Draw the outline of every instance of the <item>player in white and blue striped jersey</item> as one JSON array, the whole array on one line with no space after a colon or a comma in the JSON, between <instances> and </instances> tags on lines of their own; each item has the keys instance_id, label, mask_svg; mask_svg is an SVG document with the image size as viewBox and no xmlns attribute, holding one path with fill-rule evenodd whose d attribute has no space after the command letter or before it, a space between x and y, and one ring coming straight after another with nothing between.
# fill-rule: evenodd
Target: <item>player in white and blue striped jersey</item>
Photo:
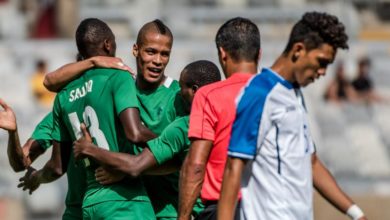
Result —
<instances>
[{"instance_id":1,"label":"player in white and blue striped jersey","mask_svg":"<svg viewBox=\"0 0 390 220\"><path fill-rule=\"evenodd\" d=\"M325 75L328 64L333 62L338 48L348 48L346 35L343 24L334 16L324 13L313 12L305 14L302 18L293 28L286 49L270 68L264 68L261 73L252 78L237 99L237 110L228 151L228 159L225 170L220 201L218 205L218 219L225 220L233 219L237 195L241 183L241 202L237 209L236 218L254 220L313 220L313 186L329 201L338 209L348 214L354 219L362 220L366 219L361 211L353 202L338 186L331 174L316 156L314 144L309 131L307 112L300 88L312 83L321 76Z\"/></svg>"}]
</instances>

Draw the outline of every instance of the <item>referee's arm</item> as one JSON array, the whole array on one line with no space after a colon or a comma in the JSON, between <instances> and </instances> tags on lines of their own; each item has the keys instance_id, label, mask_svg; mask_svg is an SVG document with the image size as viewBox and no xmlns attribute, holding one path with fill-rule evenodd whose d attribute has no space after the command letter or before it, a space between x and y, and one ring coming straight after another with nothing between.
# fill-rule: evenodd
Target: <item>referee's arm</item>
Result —
<instances>
[{"instance_id":1,"label":"referee's arm","mask_svg":"<svg viewBox=\"0 0 390 220\"><path fill-rule=\"evenodd\" d=\"M209 140L201 139L193 139L190 146L189 151L183 163L180 174L179 183L179 195L178 216L178 220L187 220L191 219L191 213L197 198L199 197L203 183L206 170L206 166L211 150L213 146L213 142Z\"/></svg>"}]
</instances>

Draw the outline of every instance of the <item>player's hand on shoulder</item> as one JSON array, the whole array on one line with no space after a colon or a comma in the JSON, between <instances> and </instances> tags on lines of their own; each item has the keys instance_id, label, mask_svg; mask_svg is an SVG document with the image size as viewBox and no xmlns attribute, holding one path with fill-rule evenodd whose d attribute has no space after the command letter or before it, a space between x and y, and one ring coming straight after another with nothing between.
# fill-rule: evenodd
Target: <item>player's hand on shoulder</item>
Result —
<instances>
[{"instance_id":1,"label":"player's hand on shoulder","mask_svg":"<svg viewBox=\"0 0 390 220\"><path fill-rule=\"evenodd\" d=\"M135 76L135 71L133 71L130 67L123 63L122 59L117 57L98 56L94 57L92 57L91 60L93 63L95 67L110 68L119 69L130 72L132 76Z\"/></svg>"},{"instance_id":2,"label":"player's hand on shoulder","mask_svg":"<svg viewBox=\"0 0 390 220\"><path fill-rule=\"evenodd\" d=\"M1 110L0 108L0 128L10 131L15 131L17 127L16 122L16 118L14 113L11 107L8 106L6 102L2 99L0 99L0 104L2 108Z\"/></svg>"},{"instance_id":3,"label":"player's hand on shoulder","mask_svg":"<svg viewBox=\"0 0 390 220\"><path fill-rule=\"evenodd\" d=\"M22 188L23 191L29 190L29 194L32 194L40 185L39 177L38 172L37 170L31 167L28 167L25 176L19 179L19 183L20 182L17 187L20 188Z\"/></svg>"}]
</instances>

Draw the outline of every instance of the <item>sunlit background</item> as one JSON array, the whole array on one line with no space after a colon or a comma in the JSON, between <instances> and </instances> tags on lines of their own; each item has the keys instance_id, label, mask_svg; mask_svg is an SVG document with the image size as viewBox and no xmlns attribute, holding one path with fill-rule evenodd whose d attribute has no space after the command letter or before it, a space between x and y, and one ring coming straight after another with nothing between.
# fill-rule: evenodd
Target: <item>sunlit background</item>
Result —
<instances>
[{"instance_id":1,"label":"sunlit background","mask_svg":"<svg viewBox=\"0 0 390 220\"><path fill-rule=\"evenodd\" d=\"M324 102L324 92L334 76L334 65L329 68L325 77L304 90L309 113L311 117L311 129L316 141L317 151L323 161L334 175L344 190L352 196L372 220L381 220L390 219L390 109L388 104L390 99L389 75L390 67L390 0L362 0L329 1L317 0L63 0L0 0L0 97L10 104L16 112L19 132L22 144L29 138L35 126L51 108L51 102L38 100L36 94L41 92L41 79L36 68L37 61L46 62L47 68L43 72L51 71L69 62L74 62L77 51L74 40L74 32L79 22L84 18L95 17L107 22L116 36L118 48L116 55L135 70L135 63L131 51L137 32L144 23L159 18L171 28L174 38L172 53L166 74L177 79L183 67L190 62L199 59L207 59L218 62L214 38L217 30L221 24L230 18L240 16L249 18L260 27L263 52L260 66L269 66L284 48L292 25L307 11L324 11L338 16L345 25L350 38L348 51L339 51L336 63L343 62L347 80L353 80L357 73L357 63L360 58L367 57L371 60L370 75L373 81L376 94L381 97L382 101L353 103L346 101L337 104ZM6 152L8 136L7 132L0 130L0 183L0 220L38 219L59 219L64 209L64 201L67 187L65 177L56 182L43 185L31 196L16 187L19 179L24 173L15 174L9 165ZM329 205L316 195L315 204L315 220L349 219L328 206ZM32 165L37 168L41 168L50 155L50 150Z\"/></svg>"}]
</instances>

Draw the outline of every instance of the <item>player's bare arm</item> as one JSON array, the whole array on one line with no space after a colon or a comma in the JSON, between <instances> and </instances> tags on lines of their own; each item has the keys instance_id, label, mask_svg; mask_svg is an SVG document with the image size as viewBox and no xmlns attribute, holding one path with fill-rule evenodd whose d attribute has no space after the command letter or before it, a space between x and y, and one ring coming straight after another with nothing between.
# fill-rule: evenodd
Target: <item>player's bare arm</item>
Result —
<instances>
[{"instance_id":1,"label":"player's bare arm","mask_svg":"<svg viewBox=\"0 0 390 220\"><path fill-rule=\"evenodd\" d=\"M191 144L188 155L184 161L180 174L179 185L179 214L178 219L185 220L190 219L192 210L196 200L199 196L200 192L204 179L206 165L213 143L211 140L194 139Z\"/></svg>"},{"instance_id":2,"label":"player's bare arm","mask_svg":"<svg viewBox=\"0 0 390 220\"><path fill-rule=\"evenodd\" d=\"M154 165L141 173L145 175L150 175L154 176L159 175L166 175L171 174L180 170L181 164L179 161L173 159L168 161L161 165L156 166ZM116 172L110 169L109 169L102 167L98 167L100 168L96 169L95 174L96 179L99 183L103 185L107 185L115 183L121 181L125 176L126 178L126 174L122 172Z\"/></svg>"},{"instance_id":3,"label":"player's bare arm","mask_svg":"<svg viewBox=\"0 0 390 220\"><path fill-rule=\"evenodd\" d=\"M2 106L3 110L0 111L0 128L4 129L8 131L9 137L7 151L9 162L14 171L17 172L21 171L25 169L24 162L23 152L21 147L18 133L17 128L16 118L14 113L11 107L9 107L1 98L0 101L0 105Z\"/></svg>"},{"instance_id":4,"label":"player's bare arm","mask_svg":"<svg viewBox=\"0 0 390 220\"><path fill-rule=\"evenodd\" d=\"M69 147L70 149L69 143L59 143L54 140L52 154L50 159L45 165L42 169L38 170L32 169L34 168L29 168L24 177L20 178L18 187L24 190L29 190L30 195L43 183L48 183L52 182L56 180L63 175L66 171L69 159L70 154Z\"/></svg>"},{"instance_id":5,"label":"player's bare arm","mask_svg":"<svg viewBox=\"0 0 390 220\"><path fill-rule=\"evenodd\" d=\"M135 178L139 176L144 169L145 171L147 167L156 165L157 163L150 151L146 147L142 153L136 156L125 153L111 152L98 147L92 143L86 143L84 140L80 139L74 143L74 154L76 159L82 159L86 157L90 158L96 161L101 165L109 170L113 172L120 172Z\"/></svg>"},{"instance_id":6,"label":"player's bare arm","mask_svg":"<svg viewBox=\"0 0 390 220\"><path fill-rule=\"evenodd\" d=\"M0 99L0 105L2 106L3 110L0 111L0 128L7 130L9 134L8 144L7 149L7 153L10 165L15 172L19 172L24 170L31 165L32 162L40 155L44 152L44 149L40 146L38 142L31 138L21 147L20 141L17 129L17 124L15 115L11 107L8 106L4 101Z\"/></svg>"},{"instance_id":7,"label":"player's bare arm","mask_svg":"<svg viewBox=\"0 0 390 220\"><path fill-rule=\"evenodd\" d=\"M22 148L20 147L19 138L16 138L12 140L9 140L8 145L8 151L7 149L9 161L11 165L15 172L23 171L24 170L31 166L31 165L35 160L37 158L45 152L45 149L42 148L38 141L35 140L31 138L29 138L23 146Z\"/></svg>"},{"instance_id":8,"label":"player's bare arm","mask_svg":"<svg viewBox=\"0 0 390 220\"><path fill-rule=\"evenodd\" d=\"M134 71L129 67L123 63L122 59L115 57L100 56L96 56L78 62L72 63L65 65L54 71L49 73L45 76L44 83L45 87L49 90L53 92L57 92L63 87L71 81L78 77L85 71L94 67L113 68L128 71L134 76Z\"/></svg>"},{"instance_id":9,"label":"player's bare arm","mask_svg":"<svg viewBox=\"0 0 390 220\"><path fill-rule=\"evenodd\" d=\"M167 173L168 170L172 171L173 169L171 165L169 164L162 166L157 167L157 162L152 153L148 148L143 149L143 151L138 155L132 155L125 153L111 152L98 147L91 142L91 137L86 129L84 124L82 124L81 129L84 136L78 140L74 142L74 155L76 159L82 159L86 157L93 159L99 163L111 173L114 175L109 177L102 174L107 174L107 172L100 172L99 179L98 181L102 181L105 184L111 183L115 181L121 180L123 177L120 173L128 175L131 177L135 178L142 174L149 174L149 173L162 175ZM112 181L106 179L112 179Z\"/></svg>"},{"instance_id":10,"label":"player's bare arm","mask_svg":"<svg viewBox=\"0 0 390 220\"><path fill-rule=\"evenodd\" d=\"M312 157L313 184L317 191L329 202L335 207L343 213L347 213L348 209L355 203L346 195L338 185L331 173L328 170L322 163L315 153L314 153ZM364 216L358 219L361 220L367 220Z\"/></svg>"},{"instance_id":11,"label":"player's bare arm","mask_svg":"<svg viewBox=\"0 0 390 220\"><path fill-rule=\"evenodd\" d=\"M227 162L225 168L223 179L221 190L221 194L220 199L218 203L218 212L217 216L219 220L226 220L233 219L237 202L237 199L240 188L241 175L244 169L245 165L247 161L240 158L234 158L228 157Z\"/></svg>"},{"instance_id":12,"label":"player's bare arm","mask_svg":"<svg viewBox=\"0 0 390 220\"><path fill-rule=\"evenodd\" d=\"M157 137L154 133L149 130L146 126L142 124L139 111L137 108L127 108L127 109L120 113L120 117L121 123L123 126L127 139L134 143L139 144L145 143L150 140Z\"/></svg>"}]
</instances>

